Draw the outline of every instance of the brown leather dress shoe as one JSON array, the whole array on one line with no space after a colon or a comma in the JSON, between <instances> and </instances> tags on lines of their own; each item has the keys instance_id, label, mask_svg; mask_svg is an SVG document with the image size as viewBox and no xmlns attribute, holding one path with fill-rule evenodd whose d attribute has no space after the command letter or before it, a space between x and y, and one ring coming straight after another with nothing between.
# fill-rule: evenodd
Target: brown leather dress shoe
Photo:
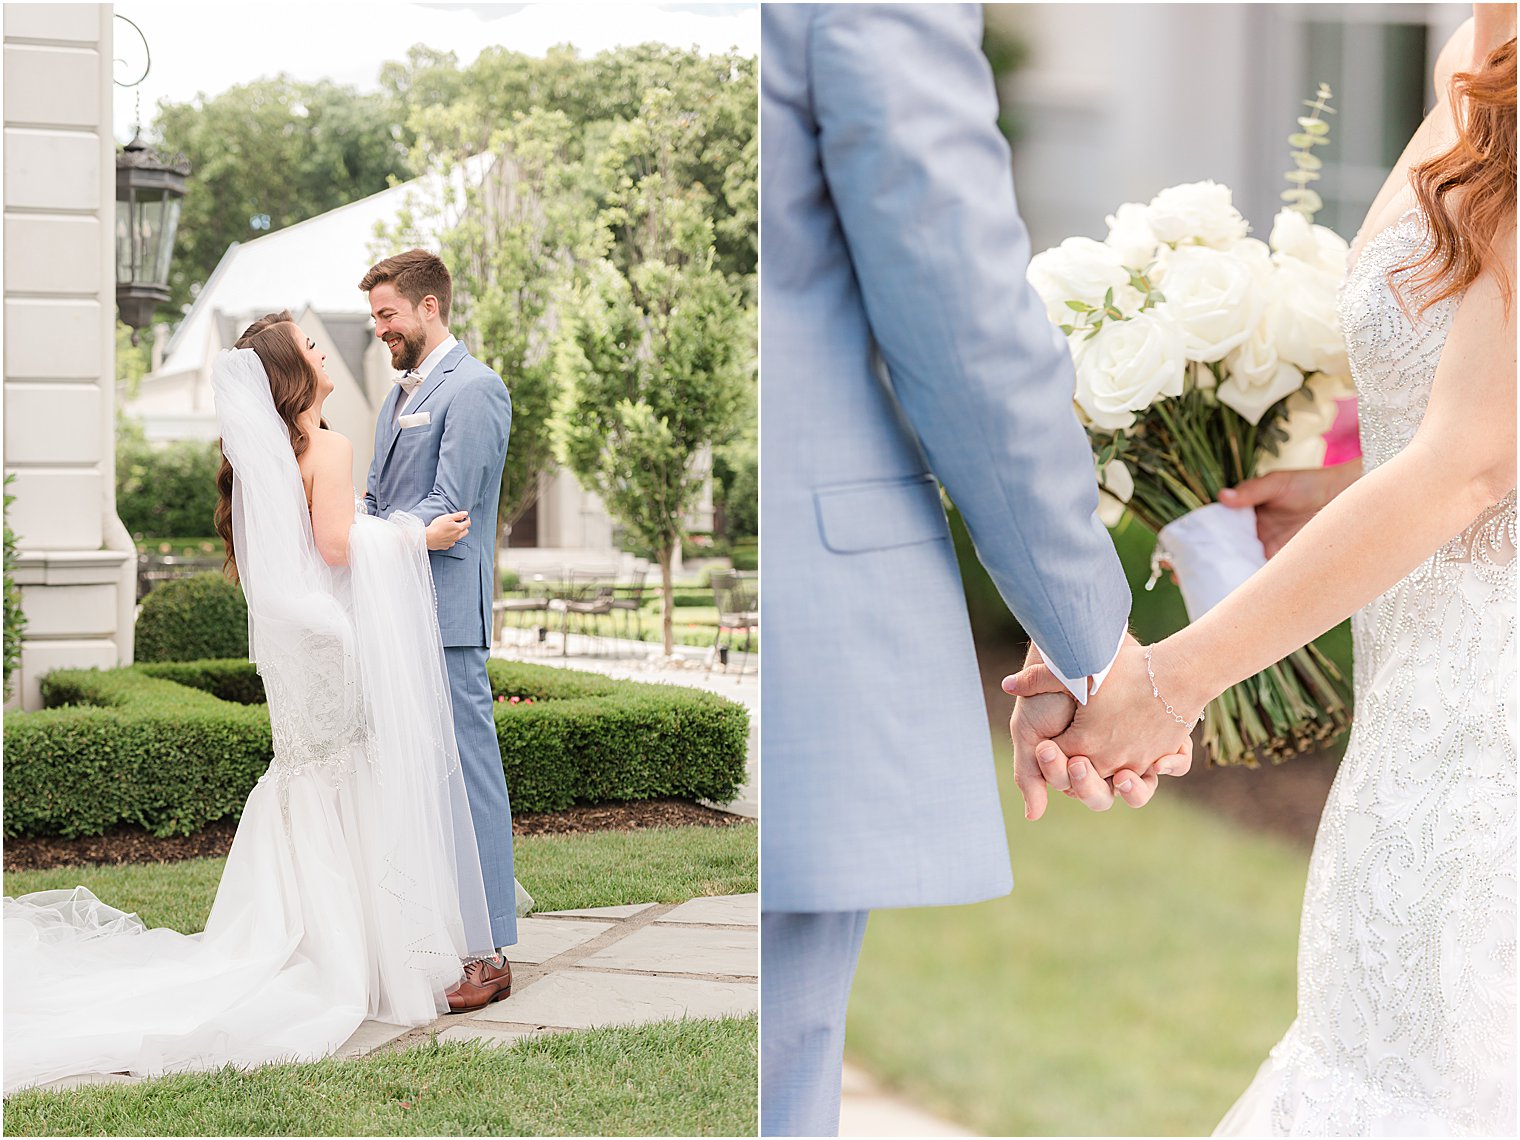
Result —
<instances>
[{"instance_id":1,"label":"brown leather dress shoe","mask_svg":"<svg viewBox=\"0 0 1520 1140\"><path fill-rule=\"evenodd\" d=\"M512 985L511 967L504 955L470 962L464 968L464 976L460 983L446 993L451 1013L471 1012L510 996Z\"/></svg>"}]
</instances>

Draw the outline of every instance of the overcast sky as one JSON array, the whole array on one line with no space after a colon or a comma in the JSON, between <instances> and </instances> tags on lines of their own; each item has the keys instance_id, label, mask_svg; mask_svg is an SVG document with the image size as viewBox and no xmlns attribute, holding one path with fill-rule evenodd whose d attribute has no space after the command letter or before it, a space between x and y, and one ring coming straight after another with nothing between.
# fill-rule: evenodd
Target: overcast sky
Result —
<instances>
[{"instance_id":1,"label":"overcast sky","mask_svg":"<svg viewBox=\"0 0 1520 1140\"><path fill-rule=\"evenodd\" d=\"M152 51L151 72L141 86L142 118L150 124L160 98L180 102L283 71L304 82L327 79L373 91L382 62L402 59L415 42L455 52L464 66L490 44L541 57L554 44L571 43L585 56L622 45L653 41L715 53L736 49L746 55L758 55L759 21L757 3L582 2L578 0L543 0L537 3L412 3L395 0L308 0L304 3L188 2L184 0L120 0L114 10L140 26ZM118 19L115 23L116 79L128 82L142 73L144 48L131 28ZM131 137L135 89L116 87L114 129L119 143Z\"/></svg>"}]
</instances>

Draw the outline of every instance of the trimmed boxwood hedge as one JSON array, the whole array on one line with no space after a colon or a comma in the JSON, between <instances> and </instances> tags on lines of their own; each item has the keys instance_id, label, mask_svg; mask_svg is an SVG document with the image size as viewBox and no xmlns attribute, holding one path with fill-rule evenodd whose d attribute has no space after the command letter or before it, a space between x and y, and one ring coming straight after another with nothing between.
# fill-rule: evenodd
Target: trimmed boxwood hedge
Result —
<instances>
[{"instance_id":1,"label":"trimmed boxwood hedge","mask_svg":"<svg viewBox=\"0 0 1520 1140\"><path fill-rule=\"evenodd\" d=\"M272 737L260 678L246 659L138 665L110 671L58 670L42 679L43 711L6 714L4 725L4 835L79 837L98 834L119 823L137 824L157 835L191 834L214 820L239 815L247 796L272 759ZM513 808L525 812L563 809L576 803L675 797L728 801L743 781L749 716L741 704L682 686L616 681L594 674L492 660L488 667L494 696L533 698L533 704L496 702L495 721Z\"/></svg>"},{"instance_id":2,"label":"trimmed boxwood hedge","mask_svg":"<svg viewBox=\"0 0 1520 1140\"><path fill-rule=\"evenodd\" d=\"M135 659L139 662L189 662L215 658L240 658L248 655L248 613L242 590L217 571L209 571L166 582L145 596L135 627Z\"/></svg>"}]
</instances>

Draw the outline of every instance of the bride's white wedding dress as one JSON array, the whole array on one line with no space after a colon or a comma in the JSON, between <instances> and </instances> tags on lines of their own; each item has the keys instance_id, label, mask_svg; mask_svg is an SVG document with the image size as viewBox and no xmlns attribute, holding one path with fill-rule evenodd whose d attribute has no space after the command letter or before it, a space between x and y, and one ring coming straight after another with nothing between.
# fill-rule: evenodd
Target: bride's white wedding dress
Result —
<instances>
[{"instance_id":1,"label":"bride's white wedding dress","mask_svg":"<svg viewBox=\"0 0 1520 1140\"><path fill-rule=\"evenodd\" d=\"M1323 813L1310 866L1301 927L1297 1018L1215 1134L1262 1135L1515 1135L1516 1126L1516 716L1516 500L1513 491L1412 573L1354 617L1355 716L1351 739ZM1426 240L1422 214L1412 210L1365 245L1342 290L1341 315L1358 396L1364 466L1369 471L1409 444L1424 414L1445 337L1461 297L1440 301L1415 321L1399 306L1386 274Z\"/></svg>"},{"instance_id":2,"label":"bride's white wedding dress","mask_svg":"<svg viewBox=\"0 0 1520 1140\"><path fill-rule=\"evenodd\" d=\"M145 926L79 887L4 900L4 1087L7 1092L67 1075L126 1071L144 1075L327 1056L368 1017L405 1025L425 1024L447 1009L445 991L461 977L461 959L493 953L476 845L456 750L423 531L415 517L356 518L350 538L350 569L328 568L316 552L302 483L283 423L275 413L263 367L250 349L220 355L212 372L220 429L236 478L233 497L236 552L250 615L250 644L268 695L274 759L248 798L204 932L190 935Z\"/></svg>"}]
</instances>

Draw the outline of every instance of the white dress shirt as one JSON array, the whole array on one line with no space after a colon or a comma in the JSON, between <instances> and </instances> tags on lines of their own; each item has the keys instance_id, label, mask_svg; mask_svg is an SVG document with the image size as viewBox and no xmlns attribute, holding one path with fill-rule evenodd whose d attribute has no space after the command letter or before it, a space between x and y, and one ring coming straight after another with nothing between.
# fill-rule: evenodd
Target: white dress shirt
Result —
<instances>
[{"instance_id":1,"label":"white dress shirt","mask_svg":"<svg viewBox=\"0 0 1520 1140\"><path fill-rule=\"evenodd\" d=\"M1119 642L1108 664L1101 670L1094 674L1072 678L1066 677L1043 651L1036 647L1045 663L1052 673L1068 690L1080 705L1085 705L1089 697L1096 694L1099 688L1111 670L1123 645L1126 631L1121 631Z\"/></svg>"}]
</instances>

